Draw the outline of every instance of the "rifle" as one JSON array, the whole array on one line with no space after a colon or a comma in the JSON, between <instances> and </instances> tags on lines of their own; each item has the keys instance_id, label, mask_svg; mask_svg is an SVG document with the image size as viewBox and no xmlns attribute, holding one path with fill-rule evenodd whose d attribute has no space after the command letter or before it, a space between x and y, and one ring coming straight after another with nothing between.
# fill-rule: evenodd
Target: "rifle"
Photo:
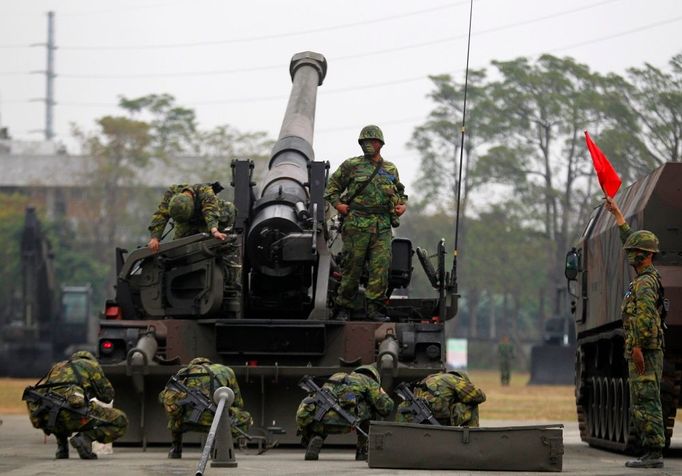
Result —
<instances>
[{"instance_id":1,"label":"rifle","mask_svg":"<svg viewBox=\"0 0 682 476\"><path fill-rule=\"evenodd\" d=\"M328 389L319 387L310 376L305 376L299 381L298 386L309 394L314 398L314 402L316 406L316 412L314 418L317 421L321 421L324 416L329 410L333 410L345 420L359 433L368 438L367 433L360 428L360 420L349 413L341 407L336 398Z\"/></svg>"},{"instance_id":2,"label":"rifle","mask_svg":"<svg viewBox=\"0 0 682 476\"><path fill-rule=\"evenodd\" d=\"M188 387L173 375L169 380L165 388L171 390L178 392L184 392L187 396L183 399L176 402L182 406L188 405L192 407L192 412L189 418L191 422L197 424L202 414L206 410L210 411L214 416L216 412L216 406L212 400L197 388L192 388ZM243 437L250 441L254 438L234 424L234 420L231 416L231 426Z\"/></svg>"},{"instance_id":3,"label":"rifle","mask_svg":"<svg viewBox=\"0 0 682 476\"><path fill-rule=\"evenodd\" d=\"M395 387L395 393L404 401L408 402L410 406L400 411L403 413L410 413L414 415L415 419L414 423L420 424L427 422L433 425L440 426L440 424L435 418L427 403L421 399L417 398L409 388L405 382L401 382L398 386Z\"/></svg>"},{"instance_id":4,"label":"rifle","mask_svg":"<svg viewBox=\"0 0 682 476\"><path fill-rule=\"evenodd\" d=\"M33 417L37 417L49 410L48 422L47 425L48 429L56 427L57 417L62 410L67 410L83 418L93 419L101 423L107 423L102 420L90 414L88 405L80 408L72 407L64 396L49 392L44 394L37 392L33 387L25 387L22 397L23 401L35 403L41 405L32 414Z\"/></svg>"}]
</instances>

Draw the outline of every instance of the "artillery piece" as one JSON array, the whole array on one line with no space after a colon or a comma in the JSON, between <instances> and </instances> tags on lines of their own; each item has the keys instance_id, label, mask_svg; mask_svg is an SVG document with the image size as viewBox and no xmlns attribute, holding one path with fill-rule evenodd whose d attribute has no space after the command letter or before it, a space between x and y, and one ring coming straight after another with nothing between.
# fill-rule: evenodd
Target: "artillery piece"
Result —
<instances>
[{"instance_id":1,"label":"artillery piece","mask_svg":"<svg viewBox=\"0 0 682 476\"><path fill-rule=\"evenodd\" d=\"M202 356L234 368L247 408L255 419L251 434L263 436L271 432L287 433L277 437L280 443L295 443L295 411L302 396L296 385L303 375L327 375L379 360L384 379L416 379L442 369L444 357L444 320L454 316L454 306L440 306L444 299L456 304L456 297L440 291L440 298L416 299L390 299L387 304L393 322L339 321L331 319L330 305L336 265L328 246L329 231L326 224L324 196L329 164L314 160L313 137L317 87L323 83L327 67L323 55L305 51L293 56L290 67L293 86L279 136L272 152L268 170L258 188L253 182L253 162L246 160L232 161L234 195L237 212L235 226L227 241L219 241L203 233L161 244L157 255L143 247L131 253L118 248L116 298L106 303L105 318L100 323L99 354L104 370L116 389L116 405L127 413L130 424L122 443L140 444L170 442L165 416L156 398L170 376L195 357ZM407 239L395 238L390 288L407 287L412 271L412 243ZM238 251L241 267L232 266L224 259ZM350 441L347 436L333 436L330 442ZM444 280L433 278L434 286L444 286ZM441 261L444 267L444 248L441 244Z\"/></svg>"}]
</instances>

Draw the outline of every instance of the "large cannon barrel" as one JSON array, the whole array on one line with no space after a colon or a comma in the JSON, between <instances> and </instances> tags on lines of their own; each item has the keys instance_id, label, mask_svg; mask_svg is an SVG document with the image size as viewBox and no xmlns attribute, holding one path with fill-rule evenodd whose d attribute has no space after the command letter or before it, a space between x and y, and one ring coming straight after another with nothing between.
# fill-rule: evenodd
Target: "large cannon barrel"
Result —
<instances>
[{"instance_id":1,"label":"large cannon barrel","mask_svg":"<svg viewBox=\"0 0 682 476\"><path fill-rule=\"evenodd\" d=\"M270 276L287 276L292 269L291 265L273 260L273 245L288 235L302 232L304 223L309 216L309 177L308 164L314 160L313 137L317 87L322 84L326 74L327 64L323 55L312 52L302 52L293 56L289 67L293 84L278 140L272 150L267 173L258 188L259 192L252 210L252 219L247 241L247 252L251 262L258 271Z\"/></svg>"}]
</instances>

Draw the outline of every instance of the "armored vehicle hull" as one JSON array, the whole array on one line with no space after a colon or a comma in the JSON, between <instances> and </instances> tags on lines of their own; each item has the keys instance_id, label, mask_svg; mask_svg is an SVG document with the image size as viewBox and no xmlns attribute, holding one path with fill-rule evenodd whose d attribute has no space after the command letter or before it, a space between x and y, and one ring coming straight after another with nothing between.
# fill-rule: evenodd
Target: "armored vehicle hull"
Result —
<instances>
[{"instance_id":1,"label":"armored vehicle hull","mask_svg":"<svg viewBox=\"0 0 682 476\"><path fill-rule=\"evenodd\" d=\"M437 299L390 299L386 306L392 322L370 322L361 308L351 321L334 320L331 304L340 271L327 244L331 233L326 224L323 194L326 184L328 163L313 161L312 139L317 85L321 85L327 69L323 55L307 52L294 55L290 68L293 86L279 138L274 146L267 173L257 188L252 180L253 164L243 159L232 163L236 218L234 228L225 242L200 234L161 244L157 254L144 247L128 254L125 250L117 250L117 272L116 299L107 303L105 318L100 323L99 354L104 370L116 389L116 405L128 413L129 430L120 443L139 444L171 442L163 409L156 398L170 376L198 355L234 368L246 406L255 420L251 433L289 443L298 442L294 418L299 401L305 396L296 384L305 375L327 376L339 371L351 371L357 366L377 361L385 389L400 380L417 379L442 369L444 357L444 320L455 316L456 294L443 290L444 279L433 279L442 288ZM412 270L412 246L408 239L394 239L390 281L391 289L408 286ZM444 265L444 245L439 246L440 272ZM329 441L344 441L342 436Z\"/></svg>"},{"instance_id":2,"label":"armored vehicle hull","mask_svg":"<svg viewBox=\"0 0 682 476\"><path fill-rule=\"evenodd\" d=\"M620 310L622 299L635 272L627 265L615 221L602 205L594 210L575 250L567 258L567 268L572 255L578 265L577 279L569 282L574 294L573 306L577 332L576 373L576 403L582 440L594 446L625 452L637 451L638 440L629 418L630 409L627 365L624 355L624 338ZM672 434L677 409L680 405L680 388L682 381L682 280L682 163L667 163L620 193L616 199L627 221L633 229L645 229L653 231L659 238L661 252L654 258L654 264L661 275L666 297L672 302L665 332L664 366L661 393L667 445Z\"/></svg>"}]
</instances>

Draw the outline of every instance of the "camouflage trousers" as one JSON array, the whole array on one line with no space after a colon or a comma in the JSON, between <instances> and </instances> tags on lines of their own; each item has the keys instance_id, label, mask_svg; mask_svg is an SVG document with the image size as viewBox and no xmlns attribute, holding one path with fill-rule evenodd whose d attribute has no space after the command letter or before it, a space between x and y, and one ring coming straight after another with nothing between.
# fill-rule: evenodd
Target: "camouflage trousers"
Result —
<instances>
[{"instance_id":1,"label":"camouflage trousers","mask_svg":"<svg viewBox=\"0 0 682 476\"><path fill-rule=\"evenodd\" d=\"M168 429L173 433L181 433L191 431L208 433L213 419L213 413L209 411L204 411L199 419L196 423L191 422L186 416L184 412L174 415L168 415ZM242 409L231 407L229 411L232 422L232 437L237 439L240 435L236 428L248 433L249 428L253 422L252 418L249 412Z\"/></svg>"},{"instance_id":2,"label":"camouflage trousers","mask_svg":"<svg viewBox=\"0 0 682 476\"><path fill-rule=\"evenodd\" d=\"M44 433L67 437L73 433L80 432L101 443L110 443L121 437L127 432L128 421L124 412L114 408L108 408L92 402L89 405L88 418L66 410L62 410L57 417L54 427L48 427L49 414L45 413L39 417L31 419L33 427L43 429ZM28 403L29 413L35 410L32 403Z\"/></svg>"},{"instance_id":3,"label":"camouflage trousers","mask_svg":"<svg viewBox=\"0 0 682 476\"><path fill-rule=\"evenodd\" d=\"M469 405L461 403L456 403L450 406L450 416L433 415L440 424L446 426L469 427L475 428L479 426L479 416L478 405ZM402 423L412 423L414 420L414 414L401 412L401 409L405 409L409 407L409 403L403 401L399 406L396 415L396 421Z\"/></svg>"},{"instance_id":4,"label":"camouflage trousers","mask_svg":"<svg viewBox=\"0 0 682 476\"><path fill-rule=\"evenodd\" d=\"M340 415L331 409L323 416L321 421L316 421L314 417L316 410L316 405L304 399L299 406L296 414L297 434L301 436L302 446L307 447L309 440L314 436L320 436L324 439L331 434L343 434L351 432L354 429ZM357 435L357 443L359 447L366 446L368 441L359 432ZM359 426L367 433L370 419L365 419L361 421ZM354 415L352 409L346 409L350 413Z\"/></svg>"},{"instance_id":5,"label":"camouflage trousers","mask_svg":"<svg viewBox=\"0 0 682 476\"><path fill-rule=\"evenodd\" d=\"M365 294L369 307L380 307L384 298L388 284L388 276L391 260L391 242L392 238L391 229L379 230L374 226L367 229L362 229L345 226L342 235L344 257L341 282L336 300L337 306L351 309L356 307L355 299L364 267L366 262L368 269L368 281Z\"/></svg>"},{"instance_id":6,"label":"camouflage trousers","mask_svg":"<svg viewBox=\"0 0 682 476\"><path fill-rule=\"evenodd\" d=\"M508 385L510 381L511 371L511 367L510 362L504 360L500 362L500 373L501 383L504 385Z\"/></svg>"},{"instance_id":7,"label":"camouflage trousers","mask_svg":"<svg viewBox=\"0 0 682 476\"><path fill-rule=\"evenodd\" d=\"M636 371L632 359L628 360L629 381L631 409L631 418L634 426L640 437L642 448L657 449L665 447L665 432L660 395L663 361L663 350L642 350L645 363L645 374L639 375Z\"/></svg>"}]
</instances>

